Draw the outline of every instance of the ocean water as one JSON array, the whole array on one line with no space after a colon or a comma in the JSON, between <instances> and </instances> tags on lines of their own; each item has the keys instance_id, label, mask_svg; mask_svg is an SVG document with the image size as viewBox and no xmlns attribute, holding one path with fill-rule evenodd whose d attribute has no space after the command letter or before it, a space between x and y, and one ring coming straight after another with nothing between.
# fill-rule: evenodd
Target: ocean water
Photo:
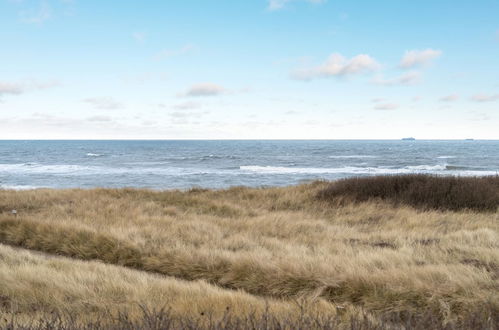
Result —
<instances>
[{"instance_id":1,"label":"ocean water","mask_svg":"<svg viewBox=\"0 0 499 330\"><path fill-rule=\"evenodd\" d=\"M443 175L478 176L499 174L499 141L437 141L427 140L405 141L348 140L320 141L244 141L0 141L0 189L30 189L40 187L60 188L123 187L143 187L157 189L187 188L194 187L221 188L233 186L277 186L290 185L317 179L333 180L345 177L415 173L425 173Z\"/></svg>"}]
</instances>

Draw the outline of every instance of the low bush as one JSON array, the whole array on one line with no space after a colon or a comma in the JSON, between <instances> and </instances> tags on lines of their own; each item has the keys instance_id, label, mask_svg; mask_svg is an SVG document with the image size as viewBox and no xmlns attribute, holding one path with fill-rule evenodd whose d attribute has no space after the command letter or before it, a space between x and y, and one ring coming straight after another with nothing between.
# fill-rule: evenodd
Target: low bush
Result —
<instances>
[{"instance_id":1,"label":"low bush","mask_svg":"<svg viewBox=\"0 0 499 330\"><path fill-rule=\"evenodd\" d=\"M499 176L477 177L461 177L412 174L414 175L402 175L348 178L332 182L329 186L318 193L318 199L333 201L346 201L361 202L378 199L385 200L397 205L404 204L423 209L450 210L454 211L467 209L477 211L496 211L499 204Z\"/></svg>"}]
</instances>

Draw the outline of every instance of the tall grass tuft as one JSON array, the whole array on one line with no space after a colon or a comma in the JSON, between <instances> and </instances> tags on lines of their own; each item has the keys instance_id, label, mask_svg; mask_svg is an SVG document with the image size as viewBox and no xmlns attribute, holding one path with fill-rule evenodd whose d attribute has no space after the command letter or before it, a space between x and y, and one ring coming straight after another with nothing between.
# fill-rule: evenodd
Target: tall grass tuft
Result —
<instances>
[{"instance_id":1,"label":"tall grass tuft","mask_svg":"<svg viewBox=\"0 0 499 330\"><path fill-rule=\"evenodd\" d=\"M344 179L334 182L318 193L317 197L322 200L335 201L362 202L379 199L387 201L397 205L408 205L420 209L449 210L453 211L464 210L470 210L482 212L496 211L499 204L499 176L479 177L461 177L412 174L412 175L379 176L371 177L360 177Z\"/></svg>"}]
</instances>

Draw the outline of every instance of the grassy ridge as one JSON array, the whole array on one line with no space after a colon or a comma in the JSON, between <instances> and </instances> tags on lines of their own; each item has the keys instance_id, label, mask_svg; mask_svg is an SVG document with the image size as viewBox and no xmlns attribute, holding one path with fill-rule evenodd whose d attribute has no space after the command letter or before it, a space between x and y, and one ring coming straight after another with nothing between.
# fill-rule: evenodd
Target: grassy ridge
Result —
<instances>
[{"instance_id":1,"label":"grassy ridge","mask_svg":"<svg viewBox=\"0 0 499 330\"><path fill-rule=\"evenodd\" d=\"M128 189L5 191L0 191L0 242L58 255L87 260L92 259L115 265L172 276L178 279L191 281L202 280L221 288L243 291L259 299L314 300L328 304L332 310L346 310L346 317L359 309L376 316L412 315L416 318L431 315L443 322L464 318L482 305L492 314L499 312L499 225L497 212L480 212L420 211L401 205L394 207L377 199L359 204L335 203L317 196L329 188L329 183L318 183L294 187L258 189L238 188L216 191L212 190L174 191L158 192ZM16 219L9 214L11 209L16 209L19 215Z\"/></svg>"},{"instance_id":2,"label":"grassy ridge","mask_svg":"<svg viewBox=\"0 0 499 330\"><path fill-rule=\"evenodd\" d=\"M429 308L436 303L431 300L432 292L405 292L384 286L373 278L370 282L365 282L360 278L338 279L326 279L312 272L300 271L290 265L266 265L251 259L230 259L221 257L203 258L191 254L169 253L148 253L128 243L120 241L112 237L86 231L59 227L59 228L21 219L0 219L0 242L6 244L58 255L86 260L97 260L110 264L124 266L174 277L185 280L203 280L224 288L240 290L263 297L288 298L309 297L322 298L330 302L343 303L355 302L369 305L374 309L393 308L403 300L405 308Z\"/></svg>"},{"instance_id":3,"label":"grassy ridge","mask_svg":"<svg viewBox=\"0 0 499 330\"><path fill-rule=\"evenodd\" d=\"M116 240L111 237L82 230L73 230L69 228L61 228L50 226L45 224L15 218L17 219L0 219L0 242L6 244L63 256L76 258L84 260L99 260L111 264L136 268L143 268L142 256L139 250L127 243Z\"/></svg>"},{"instance_id":4,"label":"grassy ridge","mask_svg":"<svg viewBox=\"0 0 499 330\"><path fill-rule=\"evenodd\" d=\"M325 284L313 278L306 278L301 275L290 272L284 272L276 267L265 267L252 260L230 260L219 257L207 258L198 258L194 255L174 253L164 253L158 254L148 253L130 244L108 236L83 230L75 230L70 228L56 227L23 219L0 219L0 242L6 244L58 255L86 260L97 260L110 264L124 266L175 277L187 280L196 280L201 279L225 288L236 289L242 289L250 293L263 296L286 297L305 295L309 293L324 290Z\"/></svg>"},{"instance_id":5,"label":"grassy ridge","mask_svg":"<svg viewBox=\"0 0 499 330\"><path fill-rule=\"evenodd\" d=\"M439 316L430 312L410 314L401 313L377 317L351 307L339 309L323 301L292 301L264 299L240 292L220 289L200 281L182 281L95 262L85 262L59 257L53 257L0 245L0 329L201 329L239 329L243 328L270 329L382 329L395 325L404 325L405 329L437 329L441 321ZM485 304L471 311L458 320L450 320L446 325L448 329L494 329L498 316Z\"/></svg>"},{"instance_id":6,"label":"grassy ridge","mask_svg":"<svg viewBox=\"0 0 499 330\"><path fill-rule=\"evenodd\" d=\"M88 262L30 252L20 249L16 249L0 244L0 317L0 329L6 327L14 316L17 325L35 320L52 321L54 315L62 316L64 323L73 320L91 323L100 318L101 322L110 321L120 313L126 311L126 315L132 320L143 316L143 309L158 312L164 307L168 312L169 318L190 320L207 319L209 314L220 321L229 309L232 314L247 317L251 316L257 319L265 313L272 314L274 318L281 320L291 320L305 308L310 318L314 315L334 317L336 308L322 301L311 302L301 301L303 308L295 302L264 299L241 292L221 289L201 281L182 281L177 279L136 271L123 267L108 265L98 262Z\"/></svg>"}]
</instances>

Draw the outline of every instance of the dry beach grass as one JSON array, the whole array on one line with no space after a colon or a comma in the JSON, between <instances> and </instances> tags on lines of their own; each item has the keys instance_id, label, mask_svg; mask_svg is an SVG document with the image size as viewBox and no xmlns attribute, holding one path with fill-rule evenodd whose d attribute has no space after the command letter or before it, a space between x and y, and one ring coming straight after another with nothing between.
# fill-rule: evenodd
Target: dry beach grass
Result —
<instances>
[{"instance_id":1,"label":"dry beach grass","mask_svg":"<svg viewBox=\"0 0 499 330\"><path fill-rule=\"evenodd\" d=\"M139 305L154 307L170 304L173 315L192 319L202 311L221 316L228 307L233 315L262 314L267 305L272 316L287 321L304 308L307 314L333 316L344 324L363 315L375 324L383 318L396 316L400 319L429 315L441 326L482 313L483 323L492 326L499 311L499 214L496 208L449 211L410 207L403 202L395 204L382 198L348 201L342 196L324 198L325 192L335 189L326 181L297 186L281 188L233 188L225 190L155 191L131 189L0 191L0 243L31 250L31 252L0 246L0 282L9 284L0 287L0 308L25 319L56 310L88 316L106 311L113 305L130 311L131 316L140 314ZM12 208L18 210L17 218L10 214Z\"/></svg>"}]
</instances>

